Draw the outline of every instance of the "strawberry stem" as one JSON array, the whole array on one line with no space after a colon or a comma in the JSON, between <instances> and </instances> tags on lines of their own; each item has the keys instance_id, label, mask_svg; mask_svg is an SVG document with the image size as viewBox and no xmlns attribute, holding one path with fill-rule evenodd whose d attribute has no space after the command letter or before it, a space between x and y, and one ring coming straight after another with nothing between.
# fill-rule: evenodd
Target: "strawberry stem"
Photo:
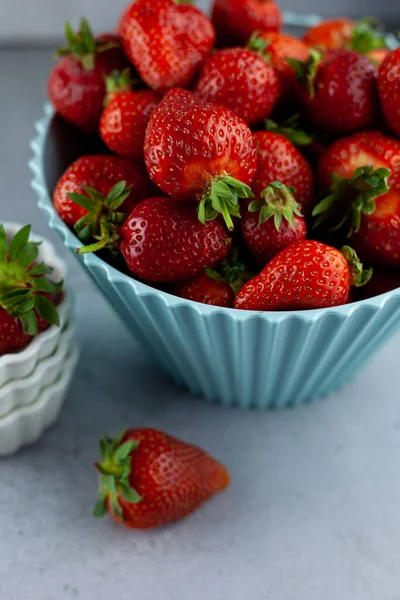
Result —
<instances>
[{"instance_id":1,"label":"strawberry stem","mask_svg":"<svg viewBox=\"0 0 400 600\"><path fill-rule=\"evenodd\" d=\"M359 21L354 28L352 38L349 45L349 49L356 51L362 54L367 54L373 50L382 49L387 49L388 46L386 38L383 32L379 30L379 23L376 19L370 18L366 18Z\"/></svg>"},{"instance_id":2,"label":"strawberry stem","mask_svg":"<svg viewBox=\"0 0 400 600\"><path fill-rule=\"evenodd\" d=\"M254 196L249 186L227 175L215 178L211 183L210 187L204 194L198 206L198 216L201 223L206 224L207 221L214 220L220 214L222 215L229 231L233 231L234 227L232 217L240 217L239 199L244 198L253 198Z\"/></svg>"},{"instance_id":3,"label":"strawberry stem","mask_svg":"<svg viewBox=\"0 0 400 600\"><path fill-rule=\"evenodd\" d=\"M300 127L300 114L294 114L294 115L283 121L280 124L270 119L266 119L264 123L267 131L281 135L285 137L296 146L301 147L308 146L313 143L313 137Z\"/></svg>"},{"instance_id":4,"label":"strawberry stem","mask_svg":"<svg viewBox=\"0 0 400 600\"><path fill-rule=\"evenodd\" d=\"M268 48L270 44L269 40L264 39L261 37L263 33L262 31L254 31L251 36L246 46L250 50L256 53L262 58L268 62L272 61L271 60L271 55L269 51L268 53Z\"/></svg>"},{"instance_id":5,"label":"strawberry stem","mask_svg":"<svg viewBox=\"0 0 400 600\"><path fill-rule=\"evenodd\" d=\"M287 63L294 69L297 80L305 85L311 98L315 98L315 80L319 66L326 53L322 50L314 48L310 48L309 52L310 54L309 58L304 61L300 61L296 59L290 58L286 59Z\"/></svg>"},{"instance_id":6,"label":"strawberry stem","mask_svg":"<svg viewBox=\"0 0 400 600\"><path fill-rule=\"evenodd\" d=\"M363 286L367 284L370 280L373 273L373 269L364 269L362 264L357 254L351 247L347 246L343 246L341 250L342 253L345 257L350 267L351 271L352 280L351 282L353 286L358 288Z\"/></svg>"},{"instance_id":7,"label":"strawberry stem","mask_svg":"<svg viewBox=\"0 0 400 600\"><path fill-rule=\"evenodd\" d=\"M114 438L106 436L100 441L100 450L102 458L102 462L95 465L100 474L99 493L99 498L94 510L94 516L104 516L108 505L117 517L124 520L122 508L120 502L120 496L129 503L136 504L141 502L142 498L131 485L129 480L131 473L131 455L138 448L139 443L133 440L123 442L125 431Z\"/></svg>"},{"instance_id":8,"label":"strawberry stem","mask_svg":"<svg viewBox=\"0 0 400 600\"><path fill-rule=\"evenodd\" d=\"M29 241L31 227L28 225L19 230L8 243L5 227L0 223L0 307L14 317L19 319L26 334L35 336L38 332L37 314L50 324L60 325L59 316L56 309L52 303L44 294L57 294L62 290L63 282L55 283L47 277L54 270L43 263L37 263L39 252L39 243Z\"/></svg>"},{"instance_id":9,"label":"strawberry stem","mask_svg":"<svg viewBox=\"0 0 400 600\"><path fill-rule=\"evenodd\" d=\"M273 216L275 226L278 232L280 229L284 218L289 223L292 228L295 228L294 215L301 217L300 205L296 201L294 195L296 191L294 188L285 186L282 182L277 181L272 183L261 192L261 198L250 203L248 208L250 212L259 212L259 226L268 220Z\"/></svg>"},{"instance_id":10,"label":"strawberry stem","mask_svg":"<svg viewBox=\"0 0 400 600\"><path fill-rule=\"evenodd\" d=\"M341 229L346 224L350 223L349 237L360 228L362 215L372 215L376 209L375 199L389 192L389 179L391 171L384 168L379 168L375 170L373 166L365 166L357 169L352 177L347 179L334 174L332 176L333 183L327 196L315 206L312 215L315 219L314 229L320 226L327 221L337 221L327 230L331 232Z\"/></svg>"}]
</instances>

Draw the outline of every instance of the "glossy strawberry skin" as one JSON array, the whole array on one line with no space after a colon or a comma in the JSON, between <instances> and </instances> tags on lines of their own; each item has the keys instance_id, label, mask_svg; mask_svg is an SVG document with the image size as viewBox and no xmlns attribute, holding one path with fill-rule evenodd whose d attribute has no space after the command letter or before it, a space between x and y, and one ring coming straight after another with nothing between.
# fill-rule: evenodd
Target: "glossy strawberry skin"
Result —
<instances>
[{"instance_id":1,"label":"glossy strawberry skin","mask_svg":"<svg viewBox=\"0 0 400 600\"><path fill-rule=\"evenodd\" d=\"M222 46L245 45L254 31L279 31L281 24L281 13L279 7L274 1L256 0L215 0L212 15L212 21L216 30L218 44Z\"/></svg>"},{"instance_id":2,"label":"glossy strawberry skin","mask_svg":"<svg viewBox=\"0 0 400 600\"><path fill-rule=\"evenodd\" d=\"M230 251L231 242L224 227L215 220L203 225L198 220L195 206L178 203L168 198L159 197L144 200L133 210L121 229L120 249L129 270L140 278L154 282L173 282L191 278L203 273L205 267L213 267L227 257Z\"/></svg>"},{"instance_id":3,"label":"glossy strawberry skin","mask_svg":"<svg viewBox=\"0 0 400 600\"><path fill-rule=\"evenodd\" d=\"M0 308L0 356L20 351L27 347L32 340L33 336L26 334L23 329L21 322L17 317L13 317L6 311L2 308ZM40 333L46 330L51 325L38 316L38 329Z\"/></svg>"},{"instance_id":4,"label":"glossy strawberry skin","mask_svg":"<svg viewBox=\"0 0 400 600\"><path fill-rule=\"evenodd\" d=\"M296 199L305 215L309 214L313 202L314 190L314 178L312 168L306 159L288 139L281 135L270 132L257 132L252 135L256 143L258 154L258 165L255 177L252 185L252 189L255 195L259 196L264 189L271 183L275 181L279 181L287 186L295 188L296 192Z\"/></svg>"},{"instance_id":5,"label":"glossy strawberry skin","mask_svg":"<svg viewBox=\"0 0 400 600\"><path fill-rule=\"evenodd\" d=\"M235 295L231 286L229 283L213 279L206 274L202 274L195 278L188 281L178 283L171 288L171 293L179 297L189 300L205 304L229 308L233 308Z\"/></svg>"},{"instance_id":6,"label":"glossy strawberry skin","mask_svg":"<svg viewBox=\"0 0 400 600\"><path fill-rule=\"evenodd\" d=\"M331 174L335 173L344 178L351 178L359 167L372 165L375 169L382 168L390 169L392 173L389 179L390 190L387 194L375 199L376 209L371 215L362 215L360 231L352 236L352 242L363 260L382 265L400 265L400 142L379 132L370 131L356 134L336 141L324 154L319 165L318 172L321 190L328 190L332 181Z\"/></svg>"},{"instance_id":7,"label":"glossy strawberry skin","mask_svg":"<svg viewBox=\"0 0 400 600\"><path fill-rule=\"evenodd\" d=\"M396 49L386 57L380 67L378 80L379 92L382 107L387 123L396 135L400 136L400 105L399 101L400 87L400 49Z\"/></svg>"},{"instance_id":8,"label":"glossy strawberry skin","mask_svg":"<svg viewBox=\"0 0 400 600\"><path fill-rule=\"evenodd\" d=\"M271 260L261 273L245 285L236 297L235 307L239 309L261 311L302 310L324 308L346 304L349 300L351 287L351 273L350 268L344 256L336 249L316 241L310 240L304 240L291 245L286 248Z\"/></svg>"},{"instance_id":9,"label":"glossy strawberry skin","mask_svg":"<svg viewBox=\"0 0 400 600\"><path fill-rule=\"evenodd\" d=\"M306 44L311 47L315 47L324 48L328 50L335 49L345 49L351 41L355 25L356 25L355 21L345 18L341 19L337 19L327 20L318 25L313 27L306 32L303 39Z\"/></svg>"},{"instance_id":10,"label":"glossy strawberry skin","mask_svg":"<svg viewBox=\"0 0 400 600\"><path fill-rule=\"evenodd\" d=\"M117 47L98 54L95 58L95 65L93 70L85 70L80 60L72 56L67 56L58 61L51 72L48 83L48 95L57 113L68 121L89 134L96 133L103 108L106 91L104 77L113 71L126 69L129 65L127 58L121 47ZM103 42L112 41L120 44L120 37L108 34L99 37Z\"/></svg>"},{"instance_id":11,"label":"glossy strawberry skin","mask_svg":"<svg viewBox=\"0 0 400 600\"><path fill-rule=\"evenodd\" d=\"M132 193L124 202L121 208L122 212L130 213L136 204L146 196L147 184L143 176L127 161L116 156L98 155L81 157L68 168L58 182L53 195L53 203L57 212L66 224L72 227L87 213L85 209L74 202L68 197L69 193L88 195L82 186L94 188L106 197L112 187L121 181L126 181L128 186L133 185Z\"/></svg>"},{"instance_id":12,"label":"glossy strawberry skin","mask_svg":"<svg viewBox=\"0 0 400 600\"><path fill-rule=\"evenodd\" d=\"M174 87L184 87L190 84L201 64L214 44L215 36L213 27L209 19L199 10L193 6L183 4L178 6L173 0L137 0L126 13L122 22L122 33L125 51L148 86L159 92L163 92Z\"/></svg>"},{"instance_id":13,"label":"glossy strawberry skin","mask_svg":"<svg viewBox=\"0 0 400 600\"><path fill-rule=\"evenodd\" d=\"M284 218L278 231L272 218L259 225L259 212L251 212L246 208L240 223L241 232L243 239L257 263L263 267L276 255L288 246L305 238L307 234L307 227L304 218L294 215L294 227L292 227Z\"/></svg>"},{"instance_id":14,"label":"glossy strawberry skin","mask_svg":"<svg viewBox=\"0 0 400 600\"><path fill-rule=\"evenodd\" d=\"M118 500L123 512L123 521L113 513L109 505L109 510L114 519L123 526L135 529L149 529L166 525L186 517L212 496L226 488L231 481L226 468L203 450L172 437L160 431L152 429L134 429L127 431L121 442L135 441L140 443L131 456L131 471L129 483L141 496L142 501L134 505L120 496Z\"/></svg>"},{"instance_id":15,"label":"glossy strawberry skin","mask_svg":"<svg viewBox=\"0 0 400 600\"><path fill-rule=\"evenodd\" d=\"M301 61L307 60L309 56L309 50L305 43L293 36L284 33L264 32L260 32L257 37L269 43L265 50L272 66L277 71L280 83L280 103L285 102L293 102L295 96L297 91L295 72L288 62L288 59L293 59Z\"/></svg>"},{"instance_id":16,"label":"glossy strawberry skin","mask_svg":"<svg viewBox=\"0 0 400 600\"><path fill-rule=\"evenodd\" d=\"M214 177L228 175L248 185L252 183L256 171L257 157L255 145L250 130L244 121L230 110L218 105L206 103L187 90L176 89L168 93L152 114L146 133L144 148L145 162L150 178L167 194L180 201L192 201L200 198Z\"/></svg>"},{"instance_id":17,"label":"glossy strawberry skin","mask_svg":"<svg viewBox=\"0 0 400 600\"><path fill-rule=\"evenodd\" d=\"M355 131L373 126L379 113L379 108L377 98L377 73L376 68L367 57L353 51L340 50L328 52L318 67L314 83L315 91L313 96L302 87L303 101L308 117L312 123L323 131L339 134L347 134Z\"/></svg>"},{"instance_id":18,"label":"glossy strawberry skin","mask_svg":"<svg viewBox=\"0 0 400 600\"><path fill-rule=\"evenodd\" d=\"M270 115L278 99L279 93L279 81L274 69L262 58L250 50L243 48L230 48L213 53L208 59L202 69L195 87L195 92L206 101L224 105L235 112L248 124L254 124Z\"/></svg>"},{"instance_id":19,"label":"glossy strawberry skin","mask_svg":"<svg viewBox=\"0 0 400 600\"><path fill-rule=\"evenodd\" d=\"M160 100L159 96L151 90L142 90L140 91L130 91L120 92L114 95L109 102L103 112L100 123L100 134L107 147L115 153L124 158L140 161L143 161L143 148L146 128L150 117Z\"/></svg>"}]
</instances>

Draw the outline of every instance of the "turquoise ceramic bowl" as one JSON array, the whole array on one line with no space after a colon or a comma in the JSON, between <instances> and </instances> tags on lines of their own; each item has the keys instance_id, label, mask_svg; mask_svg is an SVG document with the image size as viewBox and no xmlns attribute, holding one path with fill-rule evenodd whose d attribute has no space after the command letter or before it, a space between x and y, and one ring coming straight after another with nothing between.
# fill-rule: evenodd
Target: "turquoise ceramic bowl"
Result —
<instances>
[{"instance_id":1,"label":"turquoise ceramic bowl","mask_svg":"<svg viewBox=\"0 0 400 600\"><path fill-rule=\"evenodd\" d=\"M78 258L126 326L136 337L153 360L178 383L184 385L193 393L224 405L262 408L292 406L325 396L352 378L376 351L400 327L400 289L364 301L329 309L294 312L259 313L213 307L184 300L155 289L131 278L108 264L93 253ZM73 252L81 243L59 218L52 205L51 194L56 181L66 167L77 155L77 144L81 155L96 150L90 140L73 141L73 133L54 117L50 107L46 105L44 117L36 124L37 135L31 145L34 155L30 163L34 176L32 184L39 198L39 205L50 225ZM286 19L292 31L318 22L318 17L299 17L289 14Z\"/></svg>"}]
</instances>

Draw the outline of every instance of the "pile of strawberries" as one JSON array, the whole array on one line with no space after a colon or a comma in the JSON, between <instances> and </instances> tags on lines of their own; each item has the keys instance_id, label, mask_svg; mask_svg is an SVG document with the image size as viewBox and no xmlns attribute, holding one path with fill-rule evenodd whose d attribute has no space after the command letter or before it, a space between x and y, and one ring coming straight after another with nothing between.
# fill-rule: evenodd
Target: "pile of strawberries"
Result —
<instances>
[{"instance_id":1,"label":"pile of strawberries","mask_svg":"<svg viewBox=\"0 0 400 600\"><path fill-rule=\"evenodd\" d=\"M137 0L124 11L116 33L95 37L84 19L77 33L66 26L67 45L59 51L60 59L50 75L48 91L57 113L89 135L100 134L105 146L103 155L81 157L68 168L54 190L54 205L61 218L74 229L84 244L79 253L99 251L104 259L112 262L122 255L130 275L180 297L209 304L248 310L295 310L335 306L392 289L400 284L396 269L400 264L400 140L400 50L389 51L382 33L368 20L356 23L348 19L326 21L299 39L281 32L281 13L274 0L215 0L211 20L190 3L170 0Z\"/></svg>"}]
</instances>

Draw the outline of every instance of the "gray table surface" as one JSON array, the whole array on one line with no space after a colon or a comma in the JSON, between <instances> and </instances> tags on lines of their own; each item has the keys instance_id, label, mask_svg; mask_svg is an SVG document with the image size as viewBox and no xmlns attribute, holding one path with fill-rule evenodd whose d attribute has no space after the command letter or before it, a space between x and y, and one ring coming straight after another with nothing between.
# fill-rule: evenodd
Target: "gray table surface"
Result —
<instances>
[{"instance_id":1,"label":"gray table surface","mask_svg":"<svg viewBox=\"0 0 400 600\"><path fill-rule=\"evenodd\" d=\"M176 390L153 367L79 267L47 228L29 184L30 174L26 165L30 152L27 144L33 133L33 122L41 113L46 77L52 60L49 50L0 51L0 193L1 219L32 223L35 231L51 238L70 266L69 280L76 294L76 313L82 357L59 423L35 445L0 463L0 600L100 600L108 598L150 600L400 600L400 374L399 363L400 335L396 335L352 384L325 401L301 409L262 413L221 409ZM135 533L120 529L109 520L97 521L90 516L97 480L92 464L97 456L97 440L104 431L116 432L126 425L159 427L205 447L228 465L232 475L232 488L205 505L190 518L171 527L151 533Z\"/></svg>"}]
</instances>

